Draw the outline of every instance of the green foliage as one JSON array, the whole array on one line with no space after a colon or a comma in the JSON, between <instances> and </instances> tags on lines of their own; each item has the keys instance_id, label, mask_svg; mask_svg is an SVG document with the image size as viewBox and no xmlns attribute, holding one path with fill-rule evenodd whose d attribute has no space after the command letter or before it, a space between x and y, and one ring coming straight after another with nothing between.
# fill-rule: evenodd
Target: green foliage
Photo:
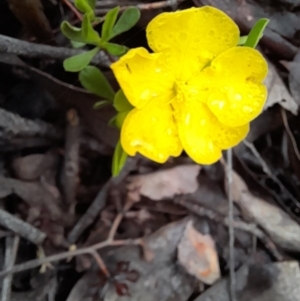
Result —
<instances>
[{"instance_id":1,"label":"green foliage","mask_svg":"<svg viewBox=\"0 0 300 301\"><path fill-rule=\"evenodd\" d=\"M102 27L102 31L101 35L103 40L105 41L109 41L110 37L112 31L118 16L120 9L120 7L118 6L112 9L106 14L104 22Z\"/></svg>"},{"instance_id":2,"label":"green foliage","mask_svg":"<svg viewBox=\"0 0 300 301\"><path fill-rule=\"evenodd\" d=\"M248 38L248 36L241 36L239 39L238 45L241 46L243 46L246 42Z\"/></svg>"},{"instance_id":3,"label":"green foliage","mask_svg":"<svg viewBox=\"0 0 300 301\"><path fill-rule=\"evenodd\" d=\"M129 102L124 93L121 89L115 94L114 101L113 105L115 109L119 112L124 112L129 111L133 109L133 107Z\"/></svg>"},{"instance_id":4,"label":"green foliage","mask_svg":"<svg viewBox=\"0 0 300 301\"><path fill-rule=\"evenodd\" d=\"M63 65L65 70L71 72L78 72L82 70L84 68L89 65L89 64L93 58L97 53L100 50L97 47L91 50L75 56L73 56L65 60L64 59Z\"/></svg>"},{"instance_id":5,"label":"green foliage","mask_svg":"<svg viewBox=\"0 0 300 301\"><path fill-rule=\"evenodd\" d=\"M104 47L111 55L120 57L121 56L125 54L128 50L128 48L126 46L113 43L107 43L103 45L105 46Z\"/></svg>"},{"instance_id":6,"label":"green foliage","mask_svg":"<svg viewBox=\"0 0 300 301\"><path fill-rule=\"evenodd\" d=\"M71 25L69 22L65 21L63 21L61 25L61 30L64 35L69 39L73 41L84 43L85 43L85 41L82 34L82 29Z\"/></svg>"},{"instance_id":7,"label":"green foliage","mask_svg":"<svg viewBox=\"0 0 300 301\"><path fill-rule=\"evenodd\" d=\"M120 7L116 7L110 10L103 19L104 20L101 33L102 37L100 35L94 28L94 22L102 21L103 20L96 17L94 12L95 8L96 0L75 0L75 7L84 14L81 27L75 27L65 20L61 25L61 31L71 42L74 48L79 48L83 47L87 44L96 46L98 50L102 49L114 56L121 56L127 52L128 48L126 46L108 42L112 39L112 38L130 29L136 24L140 17L140 12L137 8L133 7L126 9L117 21L118 15L120 11ZM66 59L64 63L64 67L66 71L75 72L81 71L84 68L90 63L97 50L93 49L85 54L82 54Z\"/></svg>"},{"instance_id":8,"label":"green foliage","mask_svg":"<svg viewBox=\"0 0 300 301\"><path fill-rule=\"evenodd\" d=\"M87 14L93 16L94 16L94 12L96 1L94 0L75 0L75 5L78 10L85 14Z\"/></svg>"},{"instance_id":9,"label":"green foliage","mask_svg":"<svg viewBox=\"0 0 300 301\"><path fill-rule=\"evenodd\" d=\"M79 72L79 79L83 87L102 98L104 98L111 101L111 102L114 100L115 94L111 86L101 71L97 68L93 66L87 66Z\"/></svg>"},{"instance_id":10,"label":"green foliage","mask_svg":"<svg viewBox=\"0 0 300 301\"><path fill-rule=\"evenodd\" d=\"M103 107L111 104L111 102L107 100L101 100L103 101L99 101L95 103L93 107L95 108L93 109L99 109Z\"/></svg>"},{"instance_id":11,"label":"green foliage","mask_svg":"<svg viewBox=\"0 0 300 301\"><path fill-rule=\"evenodd\" d=\"M86 44L99 45L101 44L101 39L99 33L94 29L90 18L88 14L84 15L82 23L82 34L84 41Z\"/></svg>"},{"instance_id":12,"label":"green foliage","mask_svg":"<svg viewBox=\"0 0 300 301\"><path fill-rule=\"evenodd\" d=\"M124 11L118 19L120 8L116 7L110 10L103 19L98 19L95 15L95 8L96 0L75 0L75 5L78 10L84 14L82 22L80 27L75 27L65 20L61 25L61 32L71 41L73 48L81 48L88 44L96 47L81 54L66 59L63 64L66 71L75 72L79 72L79 79L83 87L89 91L104 99L95 103L94 108L98 109L113 103L118 114L109 122L120 129L127 115L133 108L125 96L121 89L116 94L107 80L101 71L97 68L89 65L91 61L101 48L114 56L120 56L126 53L128 49L126 46L110 42L114 37L127 31L133 27L138 21L140 17L140 11L134 7L130 7ZM113 156L112 171L113 176L118 175L126 161L127 155L123 149L120 142L118 142ZM94 25L103 20L101 35L94 29Z\"/></svg>"},{"instance_id":13,"label":"green foliage","mask_svg":"<svg viewBox=\"0 0 300 301\"><path fill-rule=\"evenodd\" d=\"M86 44L87 43L85 43L74 41L71 40L71 43L74 49L75 47L76 49L84 47Z\"/></svg>"},{"instance_id":14,"label":"green foliage","mask_svg":"<svg viewBox=\"0 0 300 301\"><path fill-rule=\"evenodd\" d=\"M119 174L123 167L126 162L127 157L128 157L121 145L120 141L119 141L116 146L113 156L112 167L112 171L113 177L117 176Z\"/></svg>"},{"instance_id":15,"label":"green foliage","mask_svg":"<svg viewBox=\"0 0 300 301\"><path fill-rule=\"evenodd\" d=\"M244 46L255 48L262 37L265 29L269 22L269 19L263 18L259 20L255 23L255 24L251 30L245 43L244 42Z\"/></svg>"},{"instance_id":16,"label":"green foliage","mask_svg":"<svg viewBox=\"0 0 300 301\"><path fill-rule=\"evenodd\" d=\"M134 7L130 7L126 9L120 17L115 26L114 26L110 35L110 39L111 39L116 36L127 31L137 24L136 23L139 21L141 13L140 12L138 8Z\"/></svg>"}]
</instances>

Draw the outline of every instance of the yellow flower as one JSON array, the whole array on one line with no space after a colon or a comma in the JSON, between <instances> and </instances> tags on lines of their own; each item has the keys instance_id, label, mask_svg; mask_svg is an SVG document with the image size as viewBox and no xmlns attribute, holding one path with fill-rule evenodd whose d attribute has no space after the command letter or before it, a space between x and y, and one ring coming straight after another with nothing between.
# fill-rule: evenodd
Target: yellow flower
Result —
<instances>
[{"instance_id":1,"label":"yellow flower","mask_svg":"<svg viewBox=\"0 0 300 301\"><path fill-rule=\"evenodd\" d=\"M239 30L236 24L223 12L212 7L203 7L168 13L163 13L154 18L147 27L147 40L154 53L150 53L144 48L132 49L111 67L124 93L133 107L125 119L121 131L121 144L126 153L132 156L138 152L156 162L163 163L171 156L179 156L183 149L196 162L202 164L210 164L219 160L223 150L233 147L245 138L249 130L249 122L260 114L266 100L267 92L263 82L267 74L267 62L257 50L247 47L238 47Z\"/></svg>"}]
</instances>

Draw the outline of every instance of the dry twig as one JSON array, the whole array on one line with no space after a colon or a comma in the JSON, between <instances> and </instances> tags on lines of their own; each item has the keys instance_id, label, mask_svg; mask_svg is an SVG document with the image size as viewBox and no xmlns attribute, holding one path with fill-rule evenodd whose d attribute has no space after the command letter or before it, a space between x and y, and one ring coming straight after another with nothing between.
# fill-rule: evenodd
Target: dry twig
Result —
<instances>
[{"instance_id":1,"label":"dry twig","mask_svg":"<svg viewBox=\"0 0 300 301\"><path fill-rule=\"evenodd\" d=\"M227 163L226 167L227 167L226 173L227 183L228 184L227 191L228 200L229 204L228 215L229 240L229 252L230 282L230 293L231 301L236 301L236 287L235 270L234 243L235 239L234 232L234 223L233 210L234 208L232 196L232 167L233 169L232 162L232 149L230 148L227 152Z\"/></svg>"},{"instance_id":2,"label":"dry twig","mask_svg":"<svg viewBox=\"0 0 300 301\"><path fill-rule=\"evenodd\" d=\"M147 3L137 4L134 6L141 10L145 10L158 9L168 7L173 7L174 11L175 10L177 6L181 3L185 1L186 0L168 0L164 1L160 1L151 3ZM103 8L99 8L97 9L96 10L96 14L101 15L105 14L110 10L109 8L105 9ZM129 5L131 6L121 6L121 10L124 10L128 8L133 5ZM115 6L117 4L112 4L112 6Z\"/></svg>"},{"instance_id":3,"label":"dry twig","mask_svg":"<svg viewBox=\"0 0 300 301\"><path fill-rule=\"evenodd\" d=\"M71 257L87 254L91 254L97 250L102 249L106 247L112 247L128 245L142 245L142 239L140 238L138 239L118 240L110 242L108 241L104 241L91 246L79 249L72 251L68 251L47 257L31 260L26 262L22 264L16 265L13 268L1 271L0 272L0 278L5 276L9 274L15 273L34 268L38 267L41 265L61 260L67 259Z\"/></svg>"},{"instance_id":4,"label":"dry twig","mask_svg":"<svg viewBox=\"0 0 300 301\"><path fill-rule=\"evenodd\" d=\"M18 115L0 108L0 139L10 139L16 137L41 137L55 139L62 139L62 132L53 126L47 123L40 121L35 121L23 118Z\"/></svg>"},{"instance_id":5,"label":"dry twig","mask_svg":"<svg viewBox=\"0 0 300 301\"><path fill-rule=\"evenodd\" d=\"M8 236L6 237L6 241L5 258L4 269L11 269L13 266L15 262L19 245L19 236ZM1 301L10 301L11 299L11 293L12 275L7 275L4 279L2 284L1 297Z\"/></svg>"},{"instance_id":6,"label":"dry twig","mask_svg":"<svg viewBox=\"0 0 300 301\"><path fill-rule=\"evenodd\" d=\"M79 117L76 110L72 109L67 112L67 121L68 123L66 131L65 151L63 172L62 177L64 196L65 201L71 212L73 212L74 206L75 206L76 190L78 180L79 164L79 157L80 135L81 131L79 121Z\"/></svg>"},{"instance_id":7,"label":"dry twig","mask_svg":"<svg viewBox=\"0 0 300 301\"><path fill-rule=\"evenodd\" d=\"M48 58L52 59L63 60L72 56L87 52L82 49L77 49L51 46L38 44L20 40L6 36L0 34L0 53L8 53L12 54L19 55L29 58ZM101 51L93 58L92 63L96 65L100 65L108 67L110 64L110 62L106 55L103 51Z\"/></svg>"},{"instance_id":8,"label":"dry twig","mask_svg":"<svg viewBox=\"0 0 300 301\"><path fill-rule=\"evenodd\" d=\"M24 238L37 245L42 243L46 237L46 234L38 229L22 220L7 212L1 209L0 210L0 225L5 227Z\"/></svg>"}]
</instances>

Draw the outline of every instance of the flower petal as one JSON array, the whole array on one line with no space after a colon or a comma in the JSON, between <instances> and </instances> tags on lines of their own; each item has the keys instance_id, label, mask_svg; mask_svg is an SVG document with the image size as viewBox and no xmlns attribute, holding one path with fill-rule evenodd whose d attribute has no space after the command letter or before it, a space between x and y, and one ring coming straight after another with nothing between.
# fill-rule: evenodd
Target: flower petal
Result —
<instances>
[{"instance_id":1,"label":"flower petal","mask_svg":"<svg viewBox=\"0 0 300 301\"><path fill-rule=\"evenodd\" d=\"M267 89L262 82L266 77L268 68L266 60L263 57L257 50L246 47L235 47L223 53L214 60L209 67L202 71L201 77L208 79L207 104L211 110L220 121L222 123L229 126L239 126L250 122L260 114L267 99Z\"/></svg>"},{"instance_id":2,"label":"flower petal","mask_svg":"<svg viewBox=\"0 0 300 301\"><path fill-rule=\"evenodd\" d=\"M228 49L237 45L239 38L239 30L237 25L224 12L212 7L207 6L199 8L192 8L170 13L163 13L154 18L148 25L146 30L147 34L148 44L154 52L163 52L168 65L169 69L173 71L177 79L187 80L198 73L208 63L218 55Z\"/></svg>"},{"instance_id":3,"label":"flower petal","mask_svg":"<svg viewBox=\"0 0 300 301\"><path fill-rule=\"evenodd\" d=\"M222 125L214 115L210 111L207 106L201 102L191 101L187 101L185 102L174 102L173 104L175 111L175 115L178 126L179 135L183 148L193 160L200 164L211 164L216 162L221 158L223 149L227 149L236 145L245 138L249 130L249 125L236 128L232 128Z\"/></svg>"},{"instance_id":4,"label":"flower petal","mask_svg":"<svg viewBox=\"0 0 300 301\"><path fill-rule=\"evenodd\" d=\"M134 107L141 108L151 100L155 100L158 96L163 100L169 101L174 95L172 88L174 81L173 77L164 66L164 62L160 54L150 54L145 48L136 48L130 50L116 62L111 65L111 68L123 91L129 101Z\"/></svg>"},{"instance_id":5,"label":"flower petal","mask_svg":"<svg viewBox=\"0 0 300 301\"><path fill-rule=\"evenodd\" d=\"M148 158L159 163L165 163L170 156L176 157L180 155L182 151L182 147L178 135L177 127L174 121L172 109L171 109L170 105L163 105L158 101L154 102L150 102L141 109L133 109L127 116L123 124L121 131L121 144L126 153L133 156L138 152Z\"/></svg>"}]
</instances>

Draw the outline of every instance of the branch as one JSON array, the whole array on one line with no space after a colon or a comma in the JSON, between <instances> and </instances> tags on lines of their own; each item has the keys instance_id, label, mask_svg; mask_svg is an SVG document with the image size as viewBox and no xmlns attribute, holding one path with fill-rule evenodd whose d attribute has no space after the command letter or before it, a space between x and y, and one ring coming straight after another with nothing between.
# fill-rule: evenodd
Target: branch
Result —
<instances>
[{"instance_id":1,"label":"branch","mask_svg":"<svg viewBox=\"0 0 300 301\"><path fill-rule=\"evenodd\" d=\"M82 49L76 49L61 47L56 47L47 45L43 45L29 42L13 38L0 34L0 53L9 53L23 56L29 58L49 58L59 60L63 60L72 56L80 54L86 51ZM92 63L96 65L100 64L100 65L108 67L110 64L110 62L106 55L103 51L101 51L93 58Z\"/></svg>"}]
</instances>

